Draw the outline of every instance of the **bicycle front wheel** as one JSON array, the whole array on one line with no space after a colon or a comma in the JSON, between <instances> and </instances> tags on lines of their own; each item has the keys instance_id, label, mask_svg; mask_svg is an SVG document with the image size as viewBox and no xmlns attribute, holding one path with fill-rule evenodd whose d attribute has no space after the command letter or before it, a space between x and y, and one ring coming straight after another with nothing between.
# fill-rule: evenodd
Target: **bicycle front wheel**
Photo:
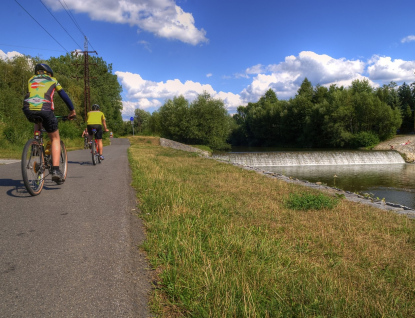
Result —
<instances>
[{"instance_id":1,"label":"bicycle front wheel","mask_svg":"<svg viewBox=\"0 0 415 318\"><path fill-rule=\"evenodd\" d=\"M43 151L42 147L38 141L34 139L30 139L26 144L23 150L21 164L22 175L25 187L29 193L33 196L39 195L43 188L44 182L44 162Z\"/></svg>"},{"instance_id":2,"label":"bicycle front wheel","mask_svg":"<svg viewBox=\"0 0 415 318\"><path fill-rule=\"evenodd\" d=\"M96 141L93 140L92 143L92 152L91 150L92 155L92 159L93 165L96 165L97 164L97 160L96 153L97 152L96 145Z\"/></svg>"},{"instance_id":3,"label":"bicycle front wheel","mask_svg":"<svg viewBox=\"0 0 415 318\"><path fill-rule=\"evenodd\" d=\"M63 179L65 180L67 175L67 169L68 165L67 154L66 148L64 143L61 139L60 144L60 149L61 147L59 163L59 168L63 175ZM61 184L61 182L57 183L60 184Z\"/></svg>"}]
</instances>

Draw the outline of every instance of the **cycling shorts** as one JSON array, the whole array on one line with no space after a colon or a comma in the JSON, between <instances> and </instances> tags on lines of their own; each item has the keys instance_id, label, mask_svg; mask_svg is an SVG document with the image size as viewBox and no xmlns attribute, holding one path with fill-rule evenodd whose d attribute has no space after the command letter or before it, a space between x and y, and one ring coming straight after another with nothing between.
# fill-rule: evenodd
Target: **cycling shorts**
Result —
<instances>
[{"instance_id":1,"label":"cycling shorts","mask_svg":"<svg viewBox=\"0 0 415 318\"><path fill-rule=\"evenodd\" d=\"M97 130L96 135L96 139L102 139L103 132L102 127L102 125L96 124L94 125L87 125L87 127L89 135L93 136L92 128Z\"/></svg>"},{"instance_id":2,"label":"cycling shorts","mask_svg":"<svg viewBox=\"0 0 415 318\"><path fill-rule=\"evenodd\" d=\"M27 119L31 122L35 123L39 121L39 116L42 120L42 126L47 131L45 132L52 133L58 130L58 121L56 117L55 116L53 111L34 111L27 109L23 109L23 111Z\"/></svg>"}]
</instances>

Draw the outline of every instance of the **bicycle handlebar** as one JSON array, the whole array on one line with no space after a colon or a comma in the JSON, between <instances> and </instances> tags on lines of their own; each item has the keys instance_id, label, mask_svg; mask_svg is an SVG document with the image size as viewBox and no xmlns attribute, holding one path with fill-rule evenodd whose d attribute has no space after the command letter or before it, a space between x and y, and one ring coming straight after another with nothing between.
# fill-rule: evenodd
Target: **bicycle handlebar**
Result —
<instances>
[{"instance_id":1,"label":"bicycle handlebar","mask_svg":"<svg viewBox=\"0 0 415 318\"><path fill-rule=\"evenodd\" d=\"M70 117L68 116L55 116L58 120L67 121L67 120L71 120L76 118L76 115Z\"/></svg>"}]
</instances>

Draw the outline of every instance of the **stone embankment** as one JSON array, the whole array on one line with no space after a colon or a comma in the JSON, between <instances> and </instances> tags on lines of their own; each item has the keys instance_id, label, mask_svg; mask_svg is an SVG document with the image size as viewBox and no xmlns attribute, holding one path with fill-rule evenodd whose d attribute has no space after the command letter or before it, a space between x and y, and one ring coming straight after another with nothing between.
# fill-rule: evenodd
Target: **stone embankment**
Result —
<instances>
[{"instance_id":1,"label":"stone embankment","mask_svg":"<svg viewBox=\"0 0 415 318\"><path fill-rule=\"evenodd\" d=\"M373 206L380 209L392 211L399 214L408 216L407 217L415 220L415 210L405 206L380 200L376 200L370 197L366 197L358 194L336 188L329 187L324 185L297 179L293 179L284 175L267 171L249 166L237 164L232 165L248 170L252 170L269 177L317 189L337 197L348 199L346 200ZM378 150L387 150L391 148L391 146L399 148L394 150L398 151L405 157L407 162L415 159L415 135L408 136L400 136L386 142L380 144L373 149ZM190 146L162 138L160 138L160 145L163 147L168 147L189 152L197 152L204 156L211 158L210 153ZM229 161L223 161L219 160L219 161L229 163ZM406 144L409 139L410 143Z\"/></svg>"},{"instance_id":2,"label":"stone embankment","mask_svg":"<svg viewBox=\"0 0 415 318\"><path fill-rule=\"evenodd\" d=\"M173 141L168 139L160 138L160 145L163 147L167 147L184 151L191 152L196 152L201 154L202 155L206 156L210 156L210 153L208 151L204 151L200 149L193 147L177 142Z\"/></svg>"}]
</instances>

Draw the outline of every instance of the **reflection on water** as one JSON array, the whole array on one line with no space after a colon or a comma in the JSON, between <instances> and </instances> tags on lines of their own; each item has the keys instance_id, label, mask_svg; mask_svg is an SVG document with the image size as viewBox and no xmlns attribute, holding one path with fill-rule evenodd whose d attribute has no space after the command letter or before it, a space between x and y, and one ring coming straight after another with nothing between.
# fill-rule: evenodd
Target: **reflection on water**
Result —
<instances>
[{"instance_id":1,"label":"reflection on water","mask_svg":"<svg viewBox=\"0 0 415 318\"><path fill-rule=\"evenodd\" d=\"M339 188L347 191L363 193L371 193L373 197L384 198L388 202L397 203L415 209L415 164L379 164L377 165L340 165L312 166L256 167L264 170L279 173L290 177L313 182L321 182L329 186Z\"/></svg>"}]
</instances>

